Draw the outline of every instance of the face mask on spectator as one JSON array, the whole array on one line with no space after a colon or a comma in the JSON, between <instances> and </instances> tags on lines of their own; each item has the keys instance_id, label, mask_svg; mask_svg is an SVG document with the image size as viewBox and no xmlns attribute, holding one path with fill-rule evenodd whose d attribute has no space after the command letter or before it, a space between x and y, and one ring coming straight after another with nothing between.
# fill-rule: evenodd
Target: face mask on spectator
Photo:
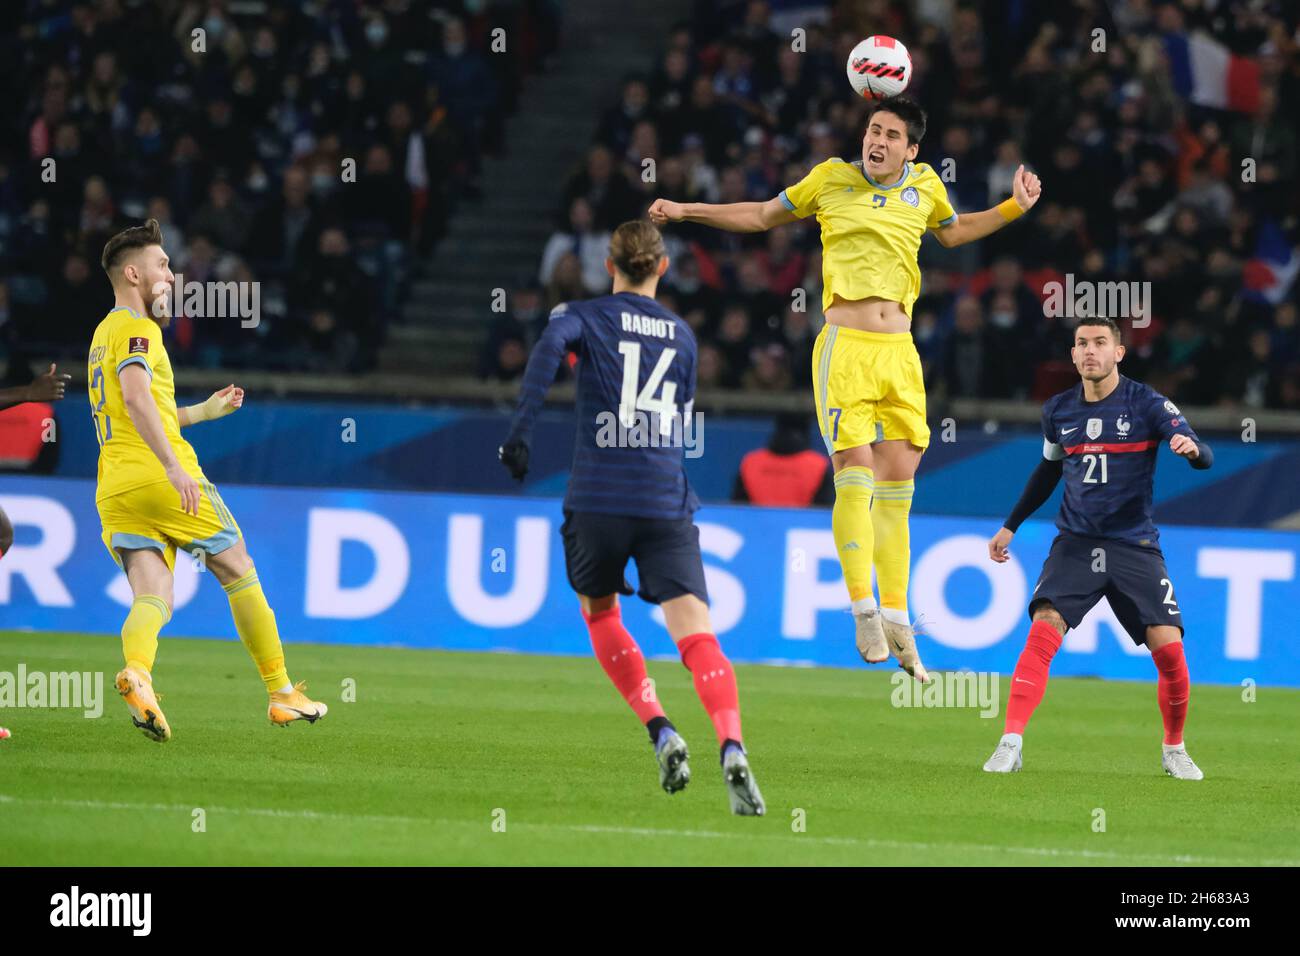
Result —
<instances>
[{"instance_id":1,"label":"face mask on spectator","mask_svg":"<svg viewBox=\"0 0 1300 956\"><path fill-rule=\"evenodd\" d=\"M369 42L376 47L382 45L387 39L388 31L385 24L377 20L373 20L366 26L366 35Z\"/></svg>"},{"instance_id":2,"label":"face mask on spectator","mask_svg":"<svg viewBox=\"0 0 1300 956\"><path fill-rule=\"evenodd\" d=\"M204 22L204 28L209 37L215 40L219 40L224 33L226 26L222 17L214 15L206 18Z\"/></svg>"},{"instance_id":3,"label":"face mask on spectator","mask_svg":"<svg viewBox=\"0 0 1300 956\"><path fill-rule=\"evenodd\" d=\"M999 311L991 313L990 320L993 325L1002 329L1006 329L1011 327L1015 324L1016 316L1014 312L1004 311Z\"/></svg>"},{"instance_id":4,"label":"face mask on spectator","mask_svg":"<svg viewBox=\"0 0 1300 956\"><path fill-rule=\"evenodd\" d=\"M327 194L332 191L334 184L334 180L332 176L326 173L318 173L311 176L311 187L313 192L319 195Z\"/></svg>"}]
</instances>

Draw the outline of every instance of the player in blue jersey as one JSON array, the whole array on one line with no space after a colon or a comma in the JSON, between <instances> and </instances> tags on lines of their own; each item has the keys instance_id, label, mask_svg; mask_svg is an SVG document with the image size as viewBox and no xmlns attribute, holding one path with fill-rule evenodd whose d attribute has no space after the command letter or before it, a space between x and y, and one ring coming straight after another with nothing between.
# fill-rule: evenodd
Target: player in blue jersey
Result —
<instances>
[{"instance_id":1,"label":"player in blue jersey","mask_svg":"<svg viewBox=\"0 0 1300 956\"><path fill-rule=\"evenodd\" d=\"M1162 767L1173 778L1199 780L1204 776L1186 752L1183 737L1190 683L1182 644L1183 623L1152 520L1153 479L1158 451L1163 443L1197 469L1208 469L1213 461L1210 447L1199 439L1177 407L1154 389L1118 374L1124 351L1119 327L1110 318L1086 318L1076 324L1071 356L1083 382L1049 400L1042 409L1043 456L1006 523L988 544L992 561L1008 561L1008 546L1019 525L1049 498L1064 474L1066 486L1056 523L1060 531L1053 543L1028 607L1032 623L1026 645L1013 672L1003 737L983 770L1008 773L1021 769L1023 730L1045 691L1050 664L1064 637L1104 597L1133 642L1146 645L1159 672L1157 695L1164 725Z\"/></svg>"},{"instance_id":2,"label":"player in blue jersey","mask_svg":"<svg viewBox=\"0 0 1300 956\"><path fill-rule=\"evenodd\" d=\"M577 353L577 439L561 527L569 583L577 593L596 657L615 687L645 725L655 749L663 789L673 794L690 780L687 747L660 705L637 643L622 625L618 596L634 593L623 575L629 558L636 559L642 599L662 607L666 625L716 730L732 813L761 816L766 810L743 748L736 677L711 628L698 532L691 515L700 506L683 470L684 442L692 425L697 359L696 340L688 324L654 300L657 283L669 265L660 233L646 221L625 222L613 233L605 265L613 280L612 295L557 305L529 359L519 402L499 458L518 481L527 474L534 420L567 352Z\"/></svg>"}]
</instances>

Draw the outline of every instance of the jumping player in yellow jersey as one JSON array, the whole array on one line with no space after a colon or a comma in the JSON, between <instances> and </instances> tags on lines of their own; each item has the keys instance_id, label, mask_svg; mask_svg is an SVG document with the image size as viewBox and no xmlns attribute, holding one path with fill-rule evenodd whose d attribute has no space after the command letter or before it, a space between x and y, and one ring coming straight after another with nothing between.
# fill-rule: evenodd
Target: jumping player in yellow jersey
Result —
<instances>
[{"instance_id":1,"label":"jumping player in yellow jersey","mask_svg":"<svg viewBox=\"0 0 1300 956\"><path fill-rule=\"evenodd\" d=\"M989 236L1030 209L1041 195L1040 180L1021 166L1014 175L1013 196L992 209L958 216L950 205L943 182L929 165L914 162L927 125L924 110L908 97L898 96L875 103L862 141L862 160L849 163L835 157L815 166L805 178L769 201L726 204L684 203L656 199L648 213L655 224L686 220L736 232L760 232L815 214L820 225L823 254L823 307L827 321L815 344L812 361L816 406L820 429L833 462L836 495L831 524L855 618L857 649L870 664L887 660L891 649L903 668L922 683L929 679L918 655L907 606L910 553L909 518L915 472L929 440L921 364L910 334L911 308L921 290L917 251L927 229L947 248ZM873 562L880 593L879 607L872 591Z\"/></svg>"},{"instance_id":2,"label":"jumping player in yellow jersey","mask_svg":"<svg viewBox=\"0 0 1300 956\"><path fill-rule=\"evenodd\" d=\"M168 306L174 281L156 219L126 230L107 241L101 261L114 289L115 306L96 328L89 353L88 380L92 413L100 447L96 501L101 519L104 544L127 575L134 601L121 630L126 667L116 677L116 689L125 699L135 725L154 741L165 742L172 735L151 684L160 628L171 618L173 573L177 548L199 556L226 591L237 631L256 664L270 696L268 717L282 727L298 720L317 721L328 710L290 682L275 621L234 518L201 469L192 447L180 435L181 428L230 414L242 406L243 391L231 384L200 404L178 409L175 403L173 373L160 332L170 321Z\"/></svg>"}]
</instances>

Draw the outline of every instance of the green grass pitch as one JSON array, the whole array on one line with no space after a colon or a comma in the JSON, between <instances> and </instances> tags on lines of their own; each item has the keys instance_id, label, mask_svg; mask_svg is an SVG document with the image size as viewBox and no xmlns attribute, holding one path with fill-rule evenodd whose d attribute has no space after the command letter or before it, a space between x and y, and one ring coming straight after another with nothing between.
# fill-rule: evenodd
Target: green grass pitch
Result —
<instances>
[{"instance_id":1,"label":"green grass pitch","mask_svg":"<svg viewBox=\"0 0 1300 956\"><path fill-rule=\"evenodd\" d=\"M15 736L0 742L0 865L441 864L1121 865L1240 864L1300 865L1294 796L1300 783L1299 691L1262 688L1249 704L1235 687L1193 686L1188 749L1208 775L1202 783L1171 780L1160 771L1160 723L1153 684L1055 678L1027 734L1024 771L1005 777L980 772L1001 731L1001 719L982 719L976 709L903 709L890 706L890 671L737 667L752 765L768 803L767 817L742 819L729 815L711 728L680 663L649 663L665 706L692 748L693 781L673 798L660 791L649 739L591 659L292 644L287 647L290 672L331 708L316 726L270 727L264 691L241 645L233 642L163 638L155 677L175 737L156 745L132 728L111 681L120 664L119 642L106 636L0 632L0 670L104 672L104 715L88 720L78 710L1 708L0 720ZM355 680L355 703L340 699L348 678ZM204 832L195 832L195 808L204 810Z\"/></svg>"}]
</instances>

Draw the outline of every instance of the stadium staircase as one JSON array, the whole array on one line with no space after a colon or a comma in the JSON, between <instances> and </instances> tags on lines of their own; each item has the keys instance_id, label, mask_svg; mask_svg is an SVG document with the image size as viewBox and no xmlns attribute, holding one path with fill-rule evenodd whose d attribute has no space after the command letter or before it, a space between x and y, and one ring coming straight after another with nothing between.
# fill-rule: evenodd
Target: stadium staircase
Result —
<instances>
[{"instance_id":1,"label":"stadium staircase","mask_svg":"<svg viewBox=\"0 0 1300 956\"><path fill-rule=\"evenodd\" d=\"M462 202L449 223L447 235L435 251L427 269L414 282L400 322L392 324L380 357L381 372L450 376L474 374L485 332L497 314L491 310L494 289L510 290L518 282L536 274L544 244L553 229L563 183L583 161L602 112L617 100L622 77L632 71L650 71L672 23L689 15L690 0L658 0L654 3L618 3L607 0L570 0L565 5L560 44L545 73L529 77L516 113L506 124L504 156L486 158L482 172L483 200Z\"/></svg>"}]
</instances>

